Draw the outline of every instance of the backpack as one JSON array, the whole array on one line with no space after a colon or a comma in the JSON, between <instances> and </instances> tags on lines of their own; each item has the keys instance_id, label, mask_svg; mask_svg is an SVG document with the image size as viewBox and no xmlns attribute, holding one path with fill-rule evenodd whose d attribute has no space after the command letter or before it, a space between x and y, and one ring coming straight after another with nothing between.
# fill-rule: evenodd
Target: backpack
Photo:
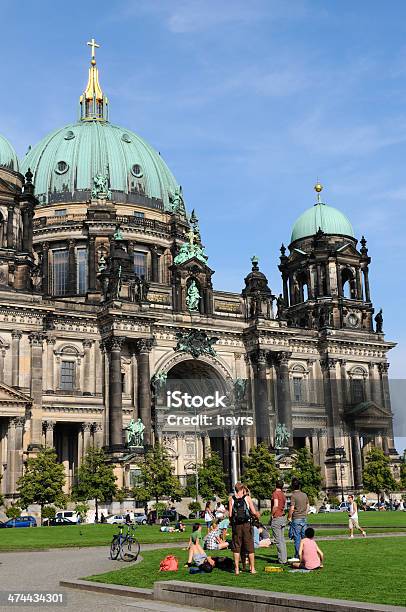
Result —
<instances>
[{"instance_id":1,"label":"backpack","mask_svg":"<svg viewBox=\"0 0 406 612\"><path fill-rule=\"evenodd\" d=\"M232 519L235 524L242 524L246 523L250 521L251 517L250 511L246 501L246 495L240 498L233 496L233 500Z\"/></svg>"},{"instance_id":2,"label":"backpack","mask_svg":"<svg viewBox=\"0 0 406 612\"><path fill-rule=\"evenodd\" d=\"M160 566L159 571L177 571L178 569L178 560L175 556L171 555L167 555L160 563Z\"/></svg>"}]
</instances>

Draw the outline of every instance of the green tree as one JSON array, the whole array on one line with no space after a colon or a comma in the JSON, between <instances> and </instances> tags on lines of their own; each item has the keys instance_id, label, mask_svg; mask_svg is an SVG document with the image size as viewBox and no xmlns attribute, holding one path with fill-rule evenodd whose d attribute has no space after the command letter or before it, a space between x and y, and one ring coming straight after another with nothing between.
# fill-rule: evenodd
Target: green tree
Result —
<instances>
[{"instance_id":1,"label":"green tree","mask_svg":"<svg viewBox=\"0 0 406 612\"><path fill-rule=\"evenodd\" d=\"M116 482L117 479L114 473L112 464L107 463L105 454L102 449L90 447L87 451L79 468L78 473L77 482L74 486L72 492L72 498L78 501L85 501L93 499L95 503L95 517L97 523L99 516L98 510L99 502L112 499L116 493L117 489Z\"/></svg>"},{"instance_id":2,"label":"green tree","mask_svg":"<svg viewBox=\"0 0 406 612\"><path fill-rule=\"evenodd\" d=\"M42 512L45 505L54 504L60 507L65 507L66 503L66 497L63 491L65 480L64 466L58 462L56 453L53 448L48 447L41 450L36 457L28 459L25 473L19 479L17 483L17 487L22 508L26 508L31 504L38 504L41 508L41 522L42 520Z\"/></svg>"},{"instance_id":3,"label":"green tree","mask_svg":"<svg viewBox=\"0 0 406 612\"><path fill-rule=\"evenodd\" d=\"M50 506L45 506L42 510L42 521L47 520L48 526L49 524L49 520L54 519L56 514L56 510L55 506L49 505Z\"/></svg>"},{"instance_id":4,"label":"green tree","mask_svg":"<svg viewBox=\"0 0 406 612\"><path fill-rule=\"evenodd\" d=\"M389 458L385 456L384 452L380 449L373 447L367 454L365 460L365 464L363 472L363 480L364 486L367 491L376 493L378 497L381 492L388 492L396 489L396 483L389 465Z\"/></svg>"},{"instance_id":5,"label":"green tree","mask_svg":"<svg viewBox=\"0 0 406 612\"><path fill-rule=\"evenodd\" d=\"M301 448L296 453L293 463L293 467L290 475L299 479L301 483L301 490L307 494L310 503L313 504L318 497L322 487L322 481L321 468L313 463L313 459L307 448Z\"/></svg>"},{"instance_id":6,"label":"green tree","mask_svg":"<svg viewBox=\"0 0 406 612\"><path fill-rule=\"evenodd\" d=\"M244 468L243 477L243 481L249 489L252 496L258 500L258 509L260 509L262 500L270 499L275 488L275 483L281 475L276 465L275 457L269 450L265 442L250 448L249 455L243 457Z\"/></svg>"},{"instance_id":7,"label":"green tree","mask_svg":"<svg viewBox=\"0 0 406 612\"><path fill-rule=\"evenodd\" d=\"M404 450L403 455L403 456L400 468L400 488L402 489L406 489L406 450Z\"/></svg>"},{"instance_id":8,"label":"green tree","mask_svg":"<svg viewBox=\"0 0 406 612\"><path fill-rule=\"evenodd\" d=\"M222 498L226 496L227 492L225 484L226 476L224 472L222 460L217 452L212 452L209 456L204 459L202 465L198 467L198 481L199 493L203 499L207 501L216 496ZM196 485L193 490L196 492Z\"/></svg>"},{"instance_id":9,"label":"green tree","mask_svg":"<svg viewBox=\"0 0 406 612\"><path fill-rule=\"evenodd\" d=\"M4 498L2 494L0 492L0 507L4 505ZM1 486L2 475L0 475L0 484Z\"/></svg>"},{"instance_id":10,"label":"green tree","mask_svg":"<svg viewBox=\"0 0 406 612\"><path fill-rule=\"evenodd\" d=\"M10 519L18 518L21 514L21 509L18 503L13 504L13 503L8 507L7 507L5 512L7 517Z\"/></svg>"},{"instance_id":11,"label":"green tree","mask_svg":"<svg viewBox=\"0 0 406 612\"><path fill-rule=\"evenodd\" d=\"M182 491L178 480L174 474L174 470L167 452L165 448L160 444L156 444L153 448L147 451L144 462L140 467L140 479L142 491L140 492L144 495L148 494L148 499L155 499L157 504L162 496L167 496L174 499L180 500ZM135 495L138 494L135 487Z\"/></svg>"},{"instance_id":12,"label":"green tree","mask_svg":"<svg viewBox=\"0 0 406 612\"><path fill-rule=\"evenodd\" d=\"M90 510L90 506L88 503L84 502L77 502L75 505L75 511L78 515L80 518L80 522L83 523L86 521L88 511Z\"/></svg>"}]
</instances>

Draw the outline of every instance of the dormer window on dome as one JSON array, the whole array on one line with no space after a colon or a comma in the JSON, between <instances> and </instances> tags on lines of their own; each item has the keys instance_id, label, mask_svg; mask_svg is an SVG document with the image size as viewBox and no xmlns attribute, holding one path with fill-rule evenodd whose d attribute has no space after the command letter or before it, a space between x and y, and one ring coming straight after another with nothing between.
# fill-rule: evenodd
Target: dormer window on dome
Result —
<instances>
[{"instance_id":1,"label":"dormer window on dome","mask_svg":"<svg viewBox=\"0 0 406 612\"><path fill-rule=\"evenodd\" d=\"M93 39L86 44L91 47L91 64L89 71L88 83L84 92L80 97L80 119L83 121L92 121L96 120L101 121L108 121L108 99L104 95L99 82L99 78L98 69L96 65L95 53L95 49L101 46L95 42L94 37Z\"/></svg>"}]
</instances>

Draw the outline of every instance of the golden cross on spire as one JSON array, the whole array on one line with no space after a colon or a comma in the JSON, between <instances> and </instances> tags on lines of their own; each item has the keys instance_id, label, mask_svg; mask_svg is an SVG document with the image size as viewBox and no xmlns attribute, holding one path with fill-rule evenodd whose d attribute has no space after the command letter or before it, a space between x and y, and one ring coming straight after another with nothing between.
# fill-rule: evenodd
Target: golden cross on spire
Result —
<instances>
[{"instance_id":1,"label":"golden cross on spire","mask_svg":"<svg viewBox=\"0 0 406 612\"><path fill-rule=\"evenodd\" d=\"M95 63L95 49L100 47L100 45L96 43L95 39L93 37L90 42L89 40L87 43L87 45L91 47L91 59L92 63Z\"/></svg>"}]
</instances>

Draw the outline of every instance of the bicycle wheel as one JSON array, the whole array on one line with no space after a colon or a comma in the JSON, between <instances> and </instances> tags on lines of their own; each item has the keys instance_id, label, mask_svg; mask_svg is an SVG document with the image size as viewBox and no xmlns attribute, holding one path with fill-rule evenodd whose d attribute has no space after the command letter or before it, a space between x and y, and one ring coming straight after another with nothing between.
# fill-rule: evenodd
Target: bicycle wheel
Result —
<instances>
[{"instance_id":1,"label":"bicycle wheel","mask_svg":"<svg viewBox=\"0 0 406 612\"><path fill-rule=\"evenodd\" d=\"M121 560L128 562L135 561L138 557L140 550L140 545L138 541L130 536L124 540L120 549Z\"/></svg>"},{"instance_id":2,"label":"bicycle wheel","mask_svg":"<svg viewBox=\"0 0 406 612\"><path fill-rule=\"evenodd\" d=\"M118 557L120 553L121 546L120 545L120 537L118 536L114 536L111 544L110 551L110 558L115 561Z\"/></svg>"}]
</instances>

